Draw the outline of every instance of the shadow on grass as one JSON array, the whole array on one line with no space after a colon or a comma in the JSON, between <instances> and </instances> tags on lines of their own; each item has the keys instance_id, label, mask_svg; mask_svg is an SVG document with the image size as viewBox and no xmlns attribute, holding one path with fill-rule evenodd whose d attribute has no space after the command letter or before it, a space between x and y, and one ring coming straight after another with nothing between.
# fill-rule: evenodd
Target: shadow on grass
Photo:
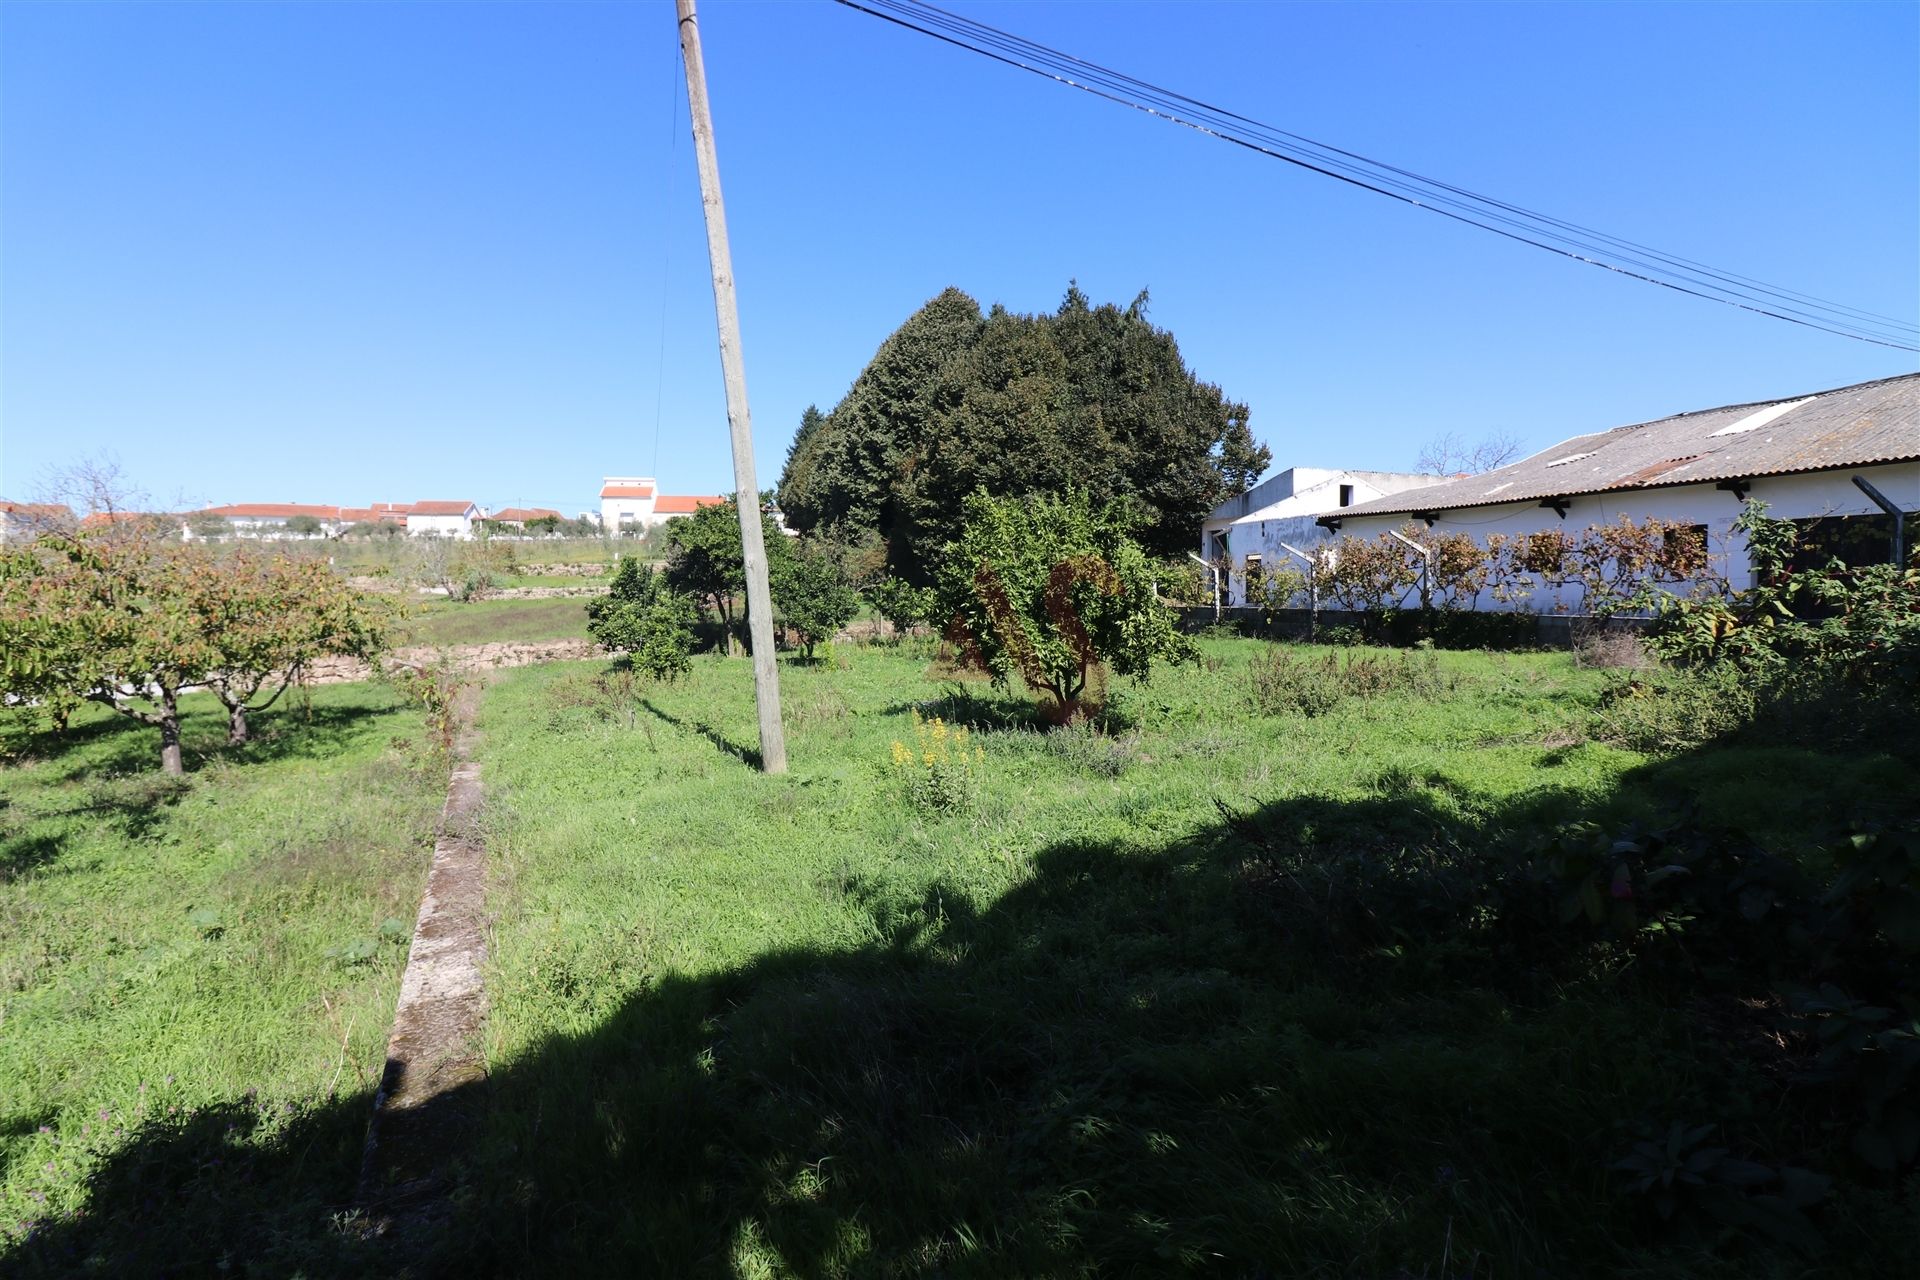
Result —
<instances>
[{"instance_id":1,"label":"shadow on grass","mask_svg":"<svg viewBox=\"0 0 1920 1280\"><path fill-rule=\"evenodd\" d=\"M356 1095L289 1117L238 1104L152 1124L95 1172L85 1219L47 1224L3 1261L27 1274L383 1274L411 1262L416 1274L1356 1276L1805 1275L1812 1264L1769 1241L1732 1240L1683 1220L1679 1237L1624 1202L1606 1166L1631 1139L1630 1122L1767 1114L1778 1097L1736 1108L1762 1081L1735 1044L1711 1041L1663 988L1568 971L1554 945L1517 946L1475 924L1474 860L1522 845L1538 816L1611 818L1607 804L1553 791L1467 819L1418 779L1397 779L1390 793L1354 802L1307 798L1236 810L1188 838L1123 848L1064 841L1038 854L1030 876L981 909L949 881L894 883L880 864L823 882L869 923L867 944L772 952L706 977L649 969L644 955L586 968L603 939L580 939L575 959L511 978L522 998L574 1008L588 1033L551 1039L449 1104L486 1110L477 1140L444 1160L454 1191L443 1232L403 1259L343 1228L370 1099ZM1881 1216L1833 1211L1820 1274L1893 1274L1905 1247L1890 1207ZM1803 1154L1757 1148L1784 1131L1755 1120L1720 1136L1760 1158Z\"/></svg>"},{"instance_id":2,"label":"shadow on grass","mask_svg":"<svg viewBox=\"0 0 1920 1280\"><path fill-rule=\"evenodd\" d=\"M250 741L236 745L228 743L225 710L196 707L181 717L183 762L189 776L215 760L234 763L326 758L338 754L343 744L364 732L367 721L391 714L392 707L314 705L310 707L287 703L250 716ZM39 757L62 757L61 781L98 780L159 774L160 731L121 714L68 729L65 734L39 733L26 740L24 754Z\"/></svg>"},{"instance_id":3,"label":"shadow on grass","mask_svg":"<svg viewBox=\"0 0 1920 1280\"><path fill-rule=\"evenodd\" d=\"M4 884L57 860L65 846L65 837L60 835L0 836L0 884Z\"/></svg>"},{"instance_id":4,"label":"shadow on grass","mask_svg":"<svg viewBox=\"0 0 1920 1280\"><path fill-rule=\"evenodd\" d=\"M686 720L662 709L650 699L643 699L641 704L644 709L668 725L697 733L719 749L756 770L761 769L763 758L758 748L734 742L718 729L703 722Z\"/></svg>"}]
</instances>

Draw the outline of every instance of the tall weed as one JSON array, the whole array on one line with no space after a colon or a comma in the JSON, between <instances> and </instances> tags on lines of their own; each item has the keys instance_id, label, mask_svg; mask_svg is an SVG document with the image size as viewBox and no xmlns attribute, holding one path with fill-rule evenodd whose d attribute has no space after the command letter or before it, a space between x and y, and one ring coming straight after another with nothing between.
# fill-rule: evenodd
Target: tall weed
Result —
<instances>
[{"instance_id":1,"label":"tall weed","mask_svg":"<svg viewBox=\"0 0 1920 1280\"><path fill-rule=\"evenodd\" d=\"M1369 699L1396 695L1435 701L1452 693L1453 681L1442 672L1437 656L1430 649L1388 654L1326 652L1317 657L1299 657L1277 646L1256 659L1252 666L1249 693L1253 708L1260 715L1297 714L1310 717L1326 714L1350 698Z\"/></svg>"}]
</instances>

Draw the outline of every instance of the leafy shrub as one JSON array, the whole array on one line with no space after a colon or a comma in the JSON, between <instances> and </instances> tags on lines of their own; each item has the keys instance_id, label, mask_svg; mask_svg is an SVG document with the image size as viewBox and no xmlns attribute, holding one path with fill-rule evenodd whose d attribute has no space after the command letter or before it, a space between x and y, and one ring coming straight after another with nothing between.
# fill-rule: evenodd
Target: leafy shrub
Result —
<instances>
[{"instance_id":1,"label":"leafy shrub","mask_svg":"<svg viewBox=\"0 0 1920 1280\"><path fill-rule=\"evenodd\" d=\"M1660 613L1648 644L1660 658L1688 670L1734 673L1750 692L1748 714L1784 730L1822 733L1839 738L1866 736L1885 727L1884 704L1889 699L1911 705L1920 695L1920 565L1849 567L1836 561L1815 569L1792 569L1799 534L1792 523L1767 519L1764 504L1749 502L1734 527L1747 537L1756 583L1744 591L1671 601Z\"/></svg>"},{"instance_id":2,"label":"leafy shrub","mask_svg":"<svg viewBox=\"0 0 1920 1280\"><path fill-rule=\"evenodd\" d=\"M1617 677L1604 687L1592 719L1593 738L1645 754L1689 750L1734 733L1751 720L1756 703L1754 690L1738 672L1727 670L1639 672Z\"/></svg>"},{"instance_id":3,"label":"leafy shrub","mask_svg":"<svg viewBox=\"0 0 1920 1280\"><path fill-rule=\"evenodd\" d=\"M868 601L879 615L888 621L896 635L905 635L915 627L933 622L938 600L932 589L913 585L889 574L869 584L864 593Z\"/></svg>"},{"instance_id":4,"label":"leafy shrub","mask_svg":"<svg viewBox=\"0 0 1920 1280\"><path fill-rule=\"evenodd\" d=\"M1062 499L1046 496L999 500L980 490L965 499L963 537L947 546L939 577L940 608L965 665L986 671L1002 688L1017 674L1030 689L1050 696L1049 716L1064 725L1084 713L1083 701L1098 686L1108 665L1121 674L1147 678L1155 662L1191 660L1193 644L1174 630L1172 613L1156 597L1151 563L1129 535L1126 517L1115 507L1095 508L1083 490Z\"/></svg>"},{"instance_id":5,"label":"leafy shrub","mask_svg":"<svg viewBox=\"0 0 1920 1280\"><path fill-rule=\"evenodd\" d=\"M984 758L980 747L970 744L969 730L952 727L938 717L924 720L916 710L913 714L913 747L895 739L891 748L891 765L908 801L916 807L941 813L959 811L971 805L979 791L976 773Z\"/></svg>"},{"instance_id":6,"label":"leafy shrub","mask_svg":"<svg viewBox=\"0 0 1920 1280\"><path fill-rule=\"evenodd\" d=\"M811 660L819 643L829 640L857 614L860 600L844 567L829 548L809 546L792 551L775 562L770 582L772 602L786 625L795 632L804 655Z\"/></svg>"},{"instance_id":7,"label":"leafy shrub","mask_svg":"<svg viewBox=\"0 0 1920 1280\"><path fill-rule=\"evenodd\" d=\"M651 679L670 681L689 672L697 609L692 599L666 586L665 578L635 557L623 557L606 594L588 601L588 632L604 649L624 653L627 666Z\"/></svg>"},{"instance_id":8,"label":"leafy shrub","mask_svg":"<svg viewBox=\"0 0 1920 1280\"><path fill-rule=\"evenodd\" d=\"M453 582L448 589L449 598L454 601L464 603L483 599L498 591L503 585L503 579L489 569L469 569L463 576Z\"/></svg>"},{"instance_id":9,"label":"leafy shrub","mask_svg":"<svg viewBox=\"0 0 1920 1280\"><path fill-rule=\"evenodd\" d=\"M1836 561L1819 568L1795 571L1789 567L1797 549L1798 531L1790 522L1768 519L1765 504L1750 500L1733 527L1747 538L1756 584L1744 591L1671 602L1660 614L1650 641L1656 653L1667 661L1692 667L1729 663L1756 677L1771 678L1789 666L1803 674L1811 668L1863 687L1920 687L1920 565L1849 567Z\"/></svg>"},{"instance_id":10,"label":"leafy shrub","mask_svg":"<svg viewBox=\"0 0 1920 1280\"><path fill-rule=\"evenodd\" d=\"M450 652L441 649L431 661L399 664L385 670L385 679L411 704L424 712L431 745L442 754L451 754L458 724L458 701L471 682L459 668Z\"/></svg>"},{"instance_id":11,"label":"leafy shrub","mask_svg":"<svg viewBox=\"0 0 1920 1280\"><path fill-rule=\"evenodd\" d=\"M1626 1177L1630 1192L1645 1198L1663 1221L1700 1214L1722 1225L1753 1229L1811 1252L1821 1249L1821 1238L1804 1212L1825 1198L1832 1184L1828 1176L1789 1166L1776 1167L1734 1157L1726 1147L1704 1145L1716 1126L1673 1123L1664 1133L1642 1139L1611 1168Z\"/></svg>"}]
</instances>

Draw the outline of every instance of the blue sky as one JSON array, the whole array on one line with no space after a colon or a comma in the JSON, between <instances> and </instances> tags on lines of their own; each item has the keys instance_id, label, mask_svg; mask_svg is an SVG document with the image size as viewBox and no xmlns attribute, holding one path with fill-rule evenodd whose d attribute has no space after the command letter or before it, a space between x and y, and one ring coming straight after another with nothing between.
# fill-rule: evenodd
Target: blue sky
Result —
<instances>
[{"instance_id":1,"label":"blue sky","mask_svg":"<svg viewBox=\"0 0 1920 1280\"><path fill-rule=\"evenodd\" d=\"M657 473L666 492L723 492L733 483L699 203L670 4L43 4L0 5L0 495L28 496L49 468L107 452L158 502L471 499L583 510L604 473ZM1050 84L823 1L708 3L701 18L733 241L761 482L771 486L804 406L832 407L886 333L947 284L1018 310L1052 309L1072 277L1097 300L1127 301L1144 287L1196 373L1246 402L1277 463L1408 469L1425 439L1505 430L1530 445L1674 411L1779 396L1914 370L1916 358L1689 299L1499 240ZM953 4L958 11L1282 127L1753 277L1902 318L1920 314L1920 8L1910 4L1464 5Z\"/></svg>"}]
</instances>

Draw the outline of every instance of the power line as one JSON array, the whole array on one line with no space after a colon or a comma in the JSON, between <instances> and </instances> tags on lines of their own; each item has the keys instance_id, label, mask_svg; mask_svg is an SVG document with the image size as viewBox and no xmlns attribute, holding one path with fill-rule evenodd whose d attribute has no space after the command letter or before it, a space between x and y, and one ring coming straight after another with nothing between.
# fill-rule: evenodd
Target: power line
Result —
<instances>
[{"instance_id":1,"label":"power line","mask_svg":"<svg viewBox=\"0 0 1920 1280\"><path fill-rule=\"evenodd\" d=\"M1294 134L914 0L836 0L844 6L979 55L1313 172L1545 251L1667 289L1848 338L1907 351L1920 351L1920 326L1720 270L1335 147Z\"/></svg>"}]
</instances>

